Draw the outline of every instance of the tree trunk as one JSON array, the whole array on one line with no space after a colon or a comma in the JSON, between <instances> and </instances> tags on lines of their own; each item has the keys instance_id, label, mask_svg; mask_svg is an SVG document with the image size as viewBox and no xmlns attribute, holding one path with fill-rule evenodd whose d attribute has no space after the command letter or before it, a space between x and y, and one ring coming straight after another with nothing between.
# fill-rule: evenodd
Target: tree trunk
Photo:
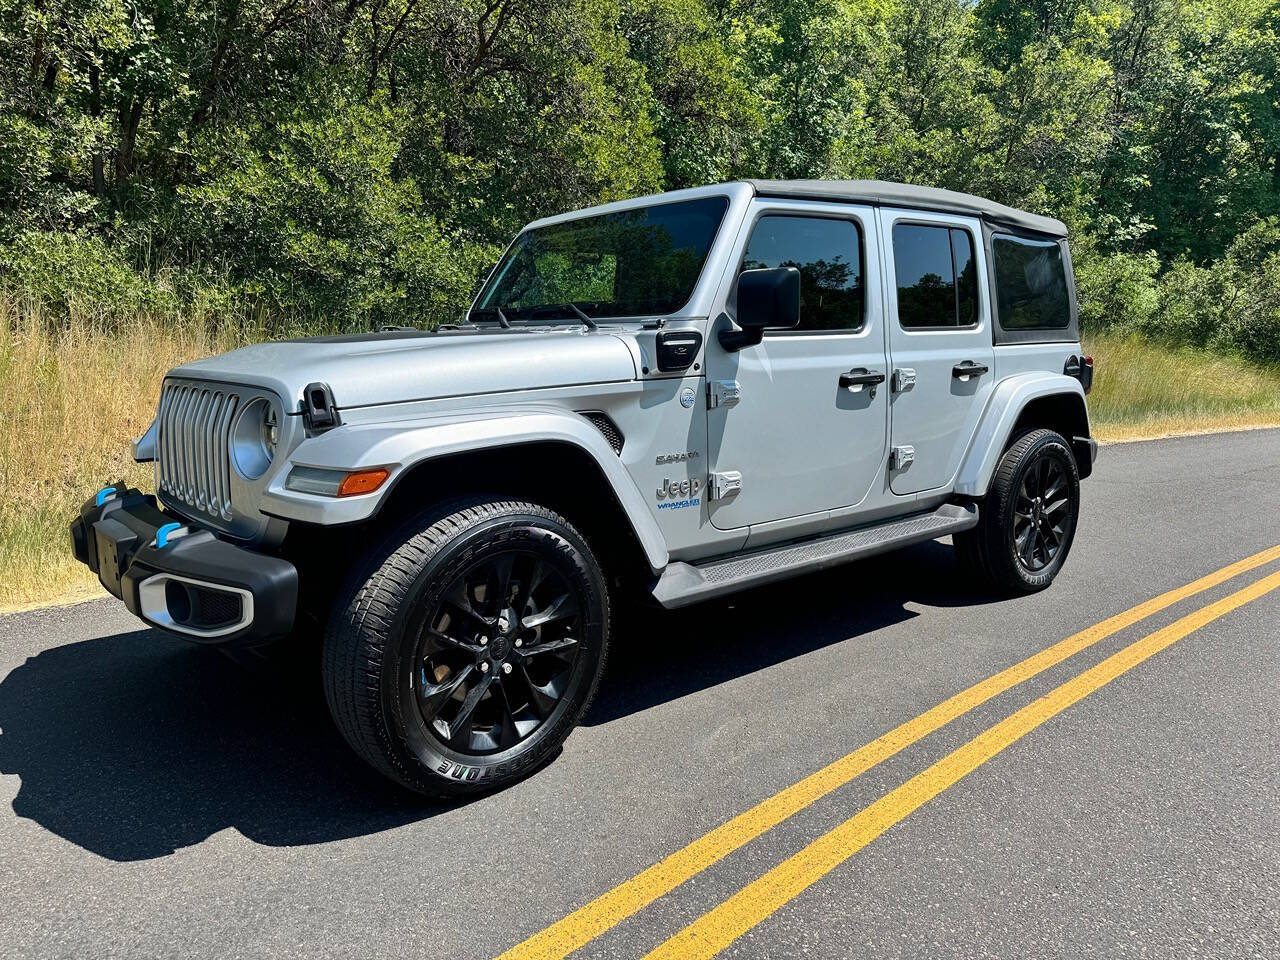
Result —
<instances>
[{"instance_id":1,"label":"tree trunk","mask_svg":"<svg viewBox=\"0 0 1280 960\"><path fill-rule=\"evenodd\" d=\"M115 170L117 189L126 182L134 170L137 133L142 115L145 101L143 98L129 100L121 109L119 119L121 130L121 139L117 148Z\"/></svg>"},{"instance_id":2,"label":"tree trunk","mask_svg":"<svg viewBox=\"0 0 1280 960\"><path fill-rule=\"evenodd\" d=\"M104 163L100 135L96 129L94 135L95 140L92 156L92 172L93 192L95 196L103 197L106 191L104 169ZM95 62L89 67L90 97L90 113L92 118L96 120L101 117L101 102L100 69Z\"/></svg>"}]
</instances>

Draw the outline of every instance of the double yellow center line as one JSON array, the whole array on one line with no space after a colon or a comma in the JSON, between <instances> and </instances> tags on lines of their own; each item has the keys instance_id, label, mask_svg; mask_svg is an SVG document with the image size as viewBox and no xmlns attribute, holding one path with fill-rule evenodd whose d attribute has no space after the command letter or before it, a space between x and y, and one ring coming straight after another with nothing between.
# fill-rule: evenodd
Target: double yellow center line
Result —
<instances>
[{"instance_id":1,"label":"double yellow center line","mask_svg":"<svg viewBox=\"0 0 1280 960\"><path fill-rule=\"evenodd\" d=\"M550 960L565 957L715 863L874 766L982 704L1106 638L1185 599L1279 558L1277 545L1100 622L976 684L750 808L502 954L499 960ZM866 808L750 884L661 945L650 957L692 958L712 956L914 810L1051 717L1187 634L1280 586L1280 573L1276 573L1190 614L1113 655L1000 722Z\"/></svg>"}]
</instances>

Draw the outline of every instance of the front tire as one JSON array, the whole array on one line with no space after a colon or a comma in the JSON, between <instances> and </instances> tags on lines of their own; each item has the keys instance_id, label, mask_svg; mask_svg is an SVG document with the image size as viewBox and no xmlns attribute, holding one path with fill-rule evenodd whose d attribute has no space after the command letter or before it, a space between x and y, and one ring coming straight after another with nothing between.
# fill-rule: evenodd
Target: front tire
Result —
<instances>
[{"instance_id":1,"label":"front tire","mask_svg":"<svg viewBox=\"0 0 1280 960\"><path fill-rule=\"evenodd\" d=\"M338 728L357 753L379 771L416 792L438 796L468 795L504 787L536 770L556 753L594 697L607 656L610 619L606 580L587 542L564 518L537 504L499 499L441 505L405 525L376 548L340 594L324 636L325 695Z\"/></svg>"},{"instance_id":2,"label":"front tire","mask_svg":"<svg viewBox=\"0 0 1280 960\"><path fill-rule=\"evenodd\" d=\"M954 537L959 559L1000 592L1025 594L1042 590L1051 584L1063 566L1072 544L1078 517L1080 497L1079 473L1071 446L1060 434L1048 429L1034 429L1017 438L1001 458L985 500L981 503L979 525Z\"/></svg>"}]
</instances>

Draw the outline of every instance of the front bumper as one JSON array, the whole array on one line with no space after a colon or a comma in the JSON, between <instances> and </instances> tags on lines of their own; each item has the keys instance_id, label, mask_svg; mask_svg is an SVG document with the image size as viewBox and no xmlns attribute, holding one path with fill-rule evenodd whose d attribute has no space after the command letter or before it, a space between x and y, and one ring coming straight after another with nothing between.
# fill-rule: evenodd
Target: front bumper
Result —
<instances>
[{"instance_id":1,"label":"front bumper","mask_svg":"<svg viewBox=\"0 0 1280 960\"><path fill-rule=\"evenodd\" d=\"M143 621L206 644L266 640L287 634L293 626L297 606L298 574L290 562L237 546L161 511L153 497L122 485L105 489L86 503L69 527L74 556L96 573L103 586Z\"/></svg>"}]
</instances>

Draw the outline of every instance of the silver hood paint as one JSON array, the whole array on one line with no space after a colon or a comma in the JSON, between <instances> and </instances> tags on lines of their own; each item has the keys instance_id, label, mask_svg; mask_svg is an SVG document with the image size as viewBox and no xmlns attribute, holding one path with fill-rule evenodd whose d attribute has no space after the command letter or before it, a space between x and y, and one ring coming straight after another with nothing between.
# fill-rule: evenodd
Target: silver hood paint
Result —
<instances>
[{"instance_id":1,"label":"silver hood paint","mask_svg":"<svg viewBox=\"0 0 1280 960\"><path fill-rule=\"evenodd\" d=\"M326 337L252 345L173 369L170 376L259 386L275 391L293 412L307 384L321 381L330 385L339 408L572 385L626 381L638 377L627 331L569 329L557 327L451 331L438 333L398 332L347 337Z\"/></svg>"}]
</instances>

